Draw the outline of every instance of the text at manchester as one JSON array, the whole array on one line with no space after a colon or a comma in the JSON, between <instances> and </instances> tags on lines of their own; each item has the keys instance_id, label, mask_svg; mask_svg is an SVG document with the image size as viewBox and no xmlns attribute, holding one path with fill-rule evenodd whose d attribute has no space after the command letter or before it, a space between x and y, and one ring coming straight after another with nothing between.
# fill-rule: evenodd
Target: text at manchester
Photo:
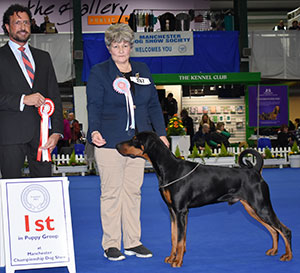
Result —
<instances>
[{"instance_id":1,"label":"text at manchester","mask_svg":"<svg viewBox=\"0 0 300 273\"><path fill-rule=\"evenodd\" d=\"M175 35L174 32L164 32L160 34L155 34L135 33L135 38L134 45L131 56L134 57L142 57L165 56L188 56L194 54L193 39L193 33L185 31L186 32L178 32L177 31Z\"/></svg>"}]
</instances>

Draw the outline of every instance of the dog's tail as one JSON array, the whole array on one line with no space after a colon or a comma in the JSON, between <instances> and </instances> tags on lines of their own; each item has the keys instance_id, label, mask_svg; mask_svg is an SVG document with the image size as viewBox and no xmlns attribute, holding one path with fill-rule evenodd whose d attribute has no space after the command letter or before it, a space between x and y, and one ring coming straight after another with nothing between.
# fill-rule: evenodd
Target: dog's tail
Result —
<instances>
[{"instance_id":1,"label":"dog's tail","mask_svg":"<svg viewBox=\"0 0 300 273\"><path fill-rule=\"evenodd\" d=\"M263 164L263 158L260 153L253 149L247 149L243 151L242 151L239 156L238 163L240 166L241 167L249 168L253 168L259 172L263 171L262 170ZM249 154L253 156L254 156L254 160L255 164L252 164L247 158L247 157Z\"/></svg>"}]
</instances>

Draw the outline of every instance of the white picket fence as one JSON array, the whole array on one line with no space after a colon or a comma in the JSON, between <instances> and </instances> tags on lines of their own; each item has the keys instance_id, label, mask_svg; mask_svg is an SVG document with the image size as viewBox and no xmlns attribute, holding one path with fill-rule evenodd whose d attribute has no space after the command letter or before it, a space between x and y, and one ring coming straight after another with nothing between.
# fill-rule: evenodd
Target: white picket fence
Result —
<instances>
[{"instance_id":1,"label":"white picket fence","mask_svg":"<svg viewBox=\"0 0 300 273\"><path fill-rule=\"evenodd\" d=\"M264 159L264 166L277 166L281 168L285 165L290 165L289 156L289 152L291 152L291 147L283 147L285 148L279 147L275 147L277 148L270 148L271 154L275 157L271 159ZM235 147L228 147L227 150L234 155L236 159L237 159L239 155L245 148ZM265 152L265 148L261 149L262 148L250 148L257 151L264 156ZM220 147L219 149L212 149L212 153L215 154L219 154L221 151ZM249 160L253 163L255 164L255 158L250 156Z\"/></svg>"},{"instance_id":2,"label":"white picket fence","mask_svg":"<svg viewBox=\"0 0 300 273\"><path fill-rule=\"evenodd\" d=\"M291 150L291 148L281 148L275 147L277 148L271 148L270 150L272 154L275 158L279 156L283 159L277 162L276 161L276 160L271 162L271 164L269 161L265 160L264 164L265 166L270 165L274 165L282 168L284 164L285 165L289 165L290 164L288 155ZM52 160L56 166L60 165L61 164L68 163L70 158L70 155L66 154L60 154L56 155L52 155ZM92 160L87 161L84 155L76 155L76 161L81 162L86 162L88 166L87 170L91 170L92 168L96 168L96 164L94 161L90 161ZM238 156L245 148L235 147L228 147L227 150L231 153L237 158ZM218 149L212 149L212 153L214 154L218 154L222 151L219 147ZM150 169L152 168L151 164L147 161L145 167L145 169ZM264 154L266 148L262 149L257 149L255 148L259 153ZM250 161L255 159L254 158L250 157ZM74 173L76 169L76 166L74 166ZM56 173L58 172L53 172Z\"/></svg>"},{"instance_id":3,"label":"white picket fence","mask_svg":"<svg viewBox=\"0 0 300 273\"><path fill-rule=\"evenodd\" d=\"M275 147L277 148L271 148L270 150L272 154L274 157L279 156L285 159L287 163L288 165L289 163L289 159L288 155L290 151L291 153L291 147L283 147L285 148L279 147ZM246 148L234 147L228 147L227 150L229 152L236 156L237 156ZM263 155L265 152L265 148L261 149L262 148L250 148L257 151ZM216 148L218 149L212 149L213 154L218 154L221 152L221 148Z\"/></svg>"},{"instance_id":4,"label":"white picket fence","mask_svg":"<svg viewBox=\"0 0 300 273\"><path fill-rule=\"evenodd\" d=\"M61 165L59 164L64 164L68 163L70 159L70 155L66 154L57 154L59 155L52 154L53 168L53 174L62 174L64 177L68 173L78 173L82 175L82 176L89 172L93 169L95 169L98 175L98 172L96 164L94 160L92 159L87 160L84 155L75 155L76 160L77 162L86 163L84 170L83 171L83 166L75 166L71 168L72 170L65 168L68 170L63 170L57 166ZM277 156L283 157L279 160L273 160L269 161L265 159L264 162L264 166L270 165L277 166L281 168L286 165L290 165L289 154L292 148L271 148L270 151L274 157L279 157ZM245 148L233 147L229 147L227 150L235 156L236 159L238 156ZM145 165L145 170L153 169L151 163L147 161ZM212 149L212 154L219 154L221 150L220 148L218 149ZM263 155L266 149L259 149L253 148ZM24 171L24 174L28 174L29 171L27 167ZM248 159L255 164L253 156ZM1 173L0 176L1 178Z\"/></svg>"},{"instance_id":5,"label":"white picket fence","mask_svg":"<svg viewBox=\"0 0 300 273\"><path fill-rule=\"evenodd\" d=\"M70 155L68 154L56 154L58 155L53 154L52 156L52 160L55 165L66 164L68 163L70 159ZM83 155L77 155L76 153L75 157L76 161L82 163L86 162L85 156Z\"/></svg>"},{"instance_id":6,"label":"white picket fence","mask_svg":"<svg viewBox=\"0 0 300 273\"><path fill-rule=\"evenodd\" d=\"M93 165L93 162L89 161L87 161L85 156L83 155L75 155L75 160L80 163L85 163L85 165L65 166L59 166L62 164L68 164L70 159L70 155L68 154L59 154L57 155L53 154L52 156L53 168L52 167L53 174L60 174L65 177L67 173L78 173L82 175L83 176L91 170L96 164Z\"/></svg>"}]
</instances>

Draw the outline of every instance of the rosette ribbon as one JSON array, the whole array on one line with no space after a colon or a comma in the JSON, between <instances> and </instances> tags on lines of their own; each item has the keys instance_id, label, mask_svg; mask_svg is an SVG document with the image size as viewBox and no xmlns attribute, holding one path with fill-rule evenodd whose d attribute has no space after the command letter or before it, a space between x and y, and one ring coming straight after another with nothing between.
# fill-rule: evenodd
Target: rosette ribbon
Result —
<instances>
[{"instance_id":1,"label":"rosette ribbon","mask_svg":"<svg viewBox=\"0 0 300 273\"><path fill-rule=\"evenodd\" d=\"M40 130L40 141L37 154L37 161L51 161L51 157L50 150L48 149L43 149L43 148L46 144L48 140L49 134L49 120L50 116L54 113L55 106L52 100L47 98L44 104L38 108L38 112L41 117Z\"/></svg>"},{"instance_id":2,"label":"rosette ribbon","mask_svg":"<svg viewBox=\"0 0 300 273\"><path fill-rule=\"evenodd\" d=\"M129 81L125 78L123 78L119 77L114 80L113 85L114 90L119 93L125 95L127 112L127 120L126 131L128 131L130 127L130 129L135 129L135 124L134 109L134 105L133 100L130 89L130 85ZM129 121L130 119L131 121L131 122ZM130 122L130 126L129 124Z\"/></svg>"}]
</instances>

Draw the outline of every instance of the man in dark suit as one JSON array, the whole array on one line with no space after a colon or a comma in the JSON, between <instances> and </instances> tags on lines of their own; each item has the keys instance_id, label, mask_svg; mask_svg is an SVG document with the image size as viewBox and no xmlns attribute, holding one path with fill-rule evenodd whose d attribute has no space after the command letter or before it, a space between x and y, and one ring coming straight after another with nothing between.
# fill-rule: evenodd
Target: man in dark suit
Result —
<instances>
[{"instance_id":1,"label":"man in dark suit","mask_svg":"<svg viewBox=\"0 0 300 273\"><path fill-rule=\"evenodd\" d=\"M46 161L37 161L37 153L40 141L40 126L41 118L38 113L38 108L45 103L45 98L51 99L55 105L55 110L49 122L51 125L48 142L42 148L52 151L56 145L63 132L63 121L62 108L59 90L53 66L50 57L48 53L32 47L28 46L28 40L30 36L31 14L30 9L16 4L9 7L4 14L2 27L4 31L9 37L9 42L0 49L0 122L1 126L0 135L0 167L3 178L17 178L22 176L21 172L26 155L29 163L30 175L33 177L42 177L51 176L51 163ZM25 65L22 55L21 48L28 58L28 63ZM32 72L28 72L31 68Z\"/></svg>"}]
</instances>

